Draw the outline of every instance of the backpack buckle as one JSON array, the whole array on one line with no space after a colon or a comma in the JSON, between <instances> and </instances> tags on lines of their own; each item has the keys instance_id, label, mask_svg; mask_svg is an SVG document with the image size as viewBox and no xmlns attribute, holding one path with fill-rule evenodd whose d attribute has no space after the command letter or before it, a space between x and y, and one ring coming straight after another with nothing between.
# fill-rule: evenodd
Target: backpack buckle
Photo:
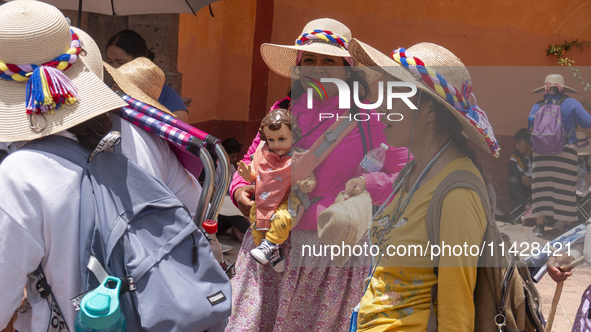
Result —
<instances>
[{"instance_id":1,"label":"backpack buckle","mask_svg":"<svg viewBox=\"0 0 591 332\"><path fill-rule=\"evenodd\" d=\"M325 135L326 139L329 143L331 143L337 139L338 137L334 131L332 130L327 130L324 135Z\"/></svg>"},{"instance_id":2,"label":"backpack buckle","mask_svg":"<svg viewBox=\"0 0 591 332\"><path fill-rule=\"evenodd\" d=\"M136 287L134 279L132 276L129 275L121 279L121 284L120 295L124 294L127 292L132 292L136 290Z\"/></svg>"},{"instance_id":3,"label":"backpack buckle","mask_svg":"<svg viewBox=\"0 0 591 332\"><path fill-rule=\"evenodd\" d=\"M36 284L36 288L42 298L46 299L50 294L51 296L51 288L47 282L46 278L43 275L38 281Z\"/></svg>"}]
</instances>

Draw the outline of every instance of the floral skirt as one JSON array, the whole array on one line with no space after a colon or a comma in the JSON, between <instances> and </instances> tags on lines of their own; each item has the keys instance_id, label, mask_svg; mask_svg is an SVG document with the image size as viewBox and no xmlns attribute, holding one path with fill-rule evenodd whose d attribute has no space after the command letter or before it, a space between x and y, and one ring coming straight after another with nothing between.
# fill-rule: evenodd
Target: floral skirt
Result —
<instances>
[{"instance_id":1,"label":"floral skirt","mask_svg":"<svg viewBox=\"0 0 591 332\"><path fill-rule=\"evenodd\" d=\"M236 275L232 280L232 294L233 308L226 331L232 332L239 331L299 331L321 331L325 332L336 331L348 331L352 309L358 304L363 294L363 282L369 271L369 267L293 267L291 237L281 245L285 256L287 269L282 273L275 272L269 264L261 265L251 257L250 252L255 247L250 228L245 235L236 263ZM313 242L320 243L315 231L297 231L306 233Z\"/></svg>"}]
</instances>

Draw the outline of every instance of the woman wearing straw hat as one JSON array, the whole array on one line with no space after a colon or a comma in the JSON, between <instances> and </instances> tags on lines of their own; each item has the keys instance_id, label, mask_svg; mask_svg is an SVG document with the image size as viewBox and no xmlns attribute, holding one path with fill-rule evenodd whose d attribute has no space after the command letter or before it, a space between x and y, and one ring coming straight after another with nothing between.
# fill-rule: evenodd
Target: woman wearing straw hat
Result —
<instances>
[{"instance_id":1,"label":"woman wearing straw hat","mask_svg":"<svg viewBox=\"0 0 591 332\"><path fill-rule=\"evenodd\" d=\"M474 151L468 147L467 137L491 154L498 156L499 148L485 113L470 101L472 86L469 72L457 56L441 46L429 43L419 43L407 49L397 49L388 57L370 46L355 39L351 42L351 54L358 61L367 66L379 66L395 80L414 83L418 90L410 100L418 110L412 110L402 101L394 102L391 110L383 109L385 113L399 112L405 117L401 122L390 122L386 116L382 117L388 142L392 146L407 146L415 158L414 166L404 173L400 189L394 201L375 216L371 226L371 242L381 248L389 246L428 245L427 212L434 191L443 180L455 171L462 170L470 172L482 180L483 174ZM474 311L473 294L476 282L478 256L440 256L438 276L434 275L433 262L429 257L411 256L393 256L389 254L377 259L374 272L361 302L357 323L360 331L425 331L430 317L431 289L434 284L439 284L434 307L439 331L474 331ZM487 216L477 193L466 188L455 188L446 195L441 206L439 241L447 244L480 245L487 225Z\"/></svg>"},{"instance_id":2,"label":"woman wearing straw hat","mask_svg":"<svg viewBox=\"0 0 591 332\"><path fill-rule=\"evenodd\" d=\"M532 202L533 214L536 219L536 225L533 230L535 236L544 236L544 225L546 216L552 217L556 222L554 229L561 230L565 223L569 224L578 221L578 213L576 207L577 156L576 147L577 139L575 131L577 127L591 128L591 116L576 99L567 96L565 92L578 93L574 89L565 85L564 78L558 74L552 74L545 77L544 86L534 89L532 93L544 93L543 100L535 104L530 112L528 120L528 128L532 129L535 116L543 105L552 104L559 104L562 117L562 126L567 136L563 152L550 156L543 154L537 153L534 144L532 187Z\"/></svg>"},{"instance_id":3,"label":"woman wearing straw hat","mask_svg":"<svg viewBox=\"0 0 591 332\"><path fill-rule=\"evenodd\" d=\"M191 214L195 214L201 191L201 186L194 176L185 169L173 152L167 141L147 131L124 120L114 112L108 112L109 118L113 125L121 134L121 153L140 166L150 174L163 181L187 208ZM137 100L158 108L170 114L167 108L150 96L164 83L164 74L157 66L147 59L143 58L138 58L144 65L132 65L133 70L120 70L114 75L115 81L122 90L125 86L124 92ZM99 47L93 39L85 32L79 29L71 27L79 36L86 55L80 58L102 82L103 78L103 62ZM133 78L127 78L128 72Z\"/></svg>"},{"instance_id":4,"label":"woman wearing straw hat","mask_svg":"<svg viewBox=\"0 0 591 332\"><path fill-rule=\"evenodd\" d=\"M24 147L9 155L0 166L0 249L0 261L6 268L0 269L0 277L3 281L2 300L0 304L0 327L4 327L21 301L22 291L26 285L31 309L18 317L15 327L20 331L46 331L51 321L63 321L72 329L74 325L75 311L69 300L82 292L79 239L79 205L82 168L50 153L26 149L28 142ZM93 149L101 138L111 129L106 112L124 106L124 102L97 78L78 57L81 50L78 36L70 30L66 19L56 7L34 1L13 1L0 6L0 119L0 141L36 140L36 144L43 145L45 136L58 135L77 141L84 147ZM27 275L34 272L41 265L53 295L44 300L37 290L33 278L27 283ZM64 318L59 318L49 304L53 297ZM37 89L42 85L49 89Z\"/></svg>"},{"instance_id":5,"label":"woman wearing straw hat","mask_svg":"<svg viewBox=\"0 0 591 332\"><path fill-rule=\"evenodd\" d=\"M122 30L111 37L107 43L106 48L106 55L105 62L113 68L117 68L139 57L147 57L150 61L154 61L155 55L147 46L145 39L135 31L131 30ZM159 83L159 89L156 93L155 98L158 102L158 105L164 105L173 112L178 119L184 122L189 122L188 111L182 99L174 89L162 82L161 86ZM147 103L160 109L161 108L151 103ZM150 94L153 98L154 94Z\"/></svg>"},{"instance_id":6,"label":"woman wearing straw hat","mask_svg":"<svg viewBox=\"0 0 591 332\"><path fill-rule=\"evenodd\" d=\"M237 261L237 274L233 281L233 311L227 331L347 331L351 307L355 306L362 292L361 285L368 268L345 267L338 269L333 267L329 257L302 257L301 245L295 243L297 237L320 245L317 233L317 215L334 203L336 195L344 189L346 181L354 176L357 168L364 155L364 145L368 151L385 143L384 126L373 115L368 122L361 122L339 143L325 160L314 170L317 180L317 186L308 196L312 202L291 234L290 238L276 250L282 250L286 260L287 270L281 274L276 273L269 265L259 266L248 254L254 247L251 231L246 233ZM322 78L338 78L352 86L352 81L359 81L367 97L369 90L366 80L347 50L351 32L346 26L334 19L316 19L307 24L293 46L266 44L261 45L262 58L273 71L285 77L292 77L293 85L288 97L273 107L290 108L300 125L303 138L295 145L307 150L332 126L336 119L320 119L320 112L341 115L350 110L338 108L339 95L335 84L323 83L322 95L313 92L312 98L308 99L309 84ZM234 200L243 213L248 213L252 204L249 194L253 189L239 177L235 176L230 188ZM399 171L406 157L406 149L390 149L387 157L390 162L383 170L388 173ZM260 140L258 135L247 153L247 157L254 153ZM368 186L375 184L378 180L367 175ZM314 105L308 110L308 100ZM315 265L320 267L298 267ZM245 157L246 164L251 161Z\"/></svg>"}]
</instances>

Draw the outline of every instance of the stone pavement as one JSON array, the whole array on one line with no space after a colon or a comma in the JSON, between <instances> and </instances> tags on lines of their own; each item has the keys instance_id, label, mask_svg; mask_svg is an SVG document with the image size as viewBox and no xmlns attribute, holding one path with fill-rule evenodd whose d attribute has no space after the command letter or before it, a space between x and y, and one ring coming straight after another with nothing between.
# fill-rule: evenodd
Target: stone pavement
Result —
<instances>
[{"instance_id":1,"label":"stone pavement","mask_svg":"<svg viewBox=\"0 0 591 332\"><path fill-rule=\"evenodd\" d=\"M231 237L229 232L225 233L219 234L217 234L218 240L219 242L227 245L231 245L234 249L226 253L224 253L224 259L230 260L231 262L235 262L237 258L238 253L240 249L241 243L236 239Z\"/></svg>"},{"instance_id":2,"label":"stone pavement","mask_svg":"<svg viewBox=\"0 0 591 332\"><path fill-rule=\"evenodd\" d=\"M585 290L591 283L591 266L584 264L575 268L571 277L565 281L559 303L557 308L552 330L558 332L564 332L571 331L578 308L580 304L582 295ZM542 238L537 237L532 234L533 227L523 226L520 224L514 225L506 223L498 229L502 232L506 233L510 238L512 242L516 242L518 246L523 242L527 242L531 244L536 241L542 246L559 235L561 232L553 231L548 231L549 227L546 227L546 236ZM556 288L556 283L546 274L540 282L536 286L542 298L542 312L547 320Z\"/></svg>"}]
</instances>

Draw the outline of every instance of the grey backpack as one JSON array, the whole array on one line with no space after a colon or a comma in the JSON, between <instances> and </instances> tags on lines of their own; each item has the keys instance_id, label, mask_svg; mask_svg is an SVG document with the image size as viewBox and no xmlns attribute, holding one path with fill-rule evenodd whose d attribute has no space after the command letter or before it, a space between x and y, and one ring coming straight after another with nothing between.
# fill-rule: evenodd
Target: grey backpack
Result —
<instances>
[{"instance_id":1,"label":"grey backpack","mask_svg":"<svg viewBox=\"0 0 591 332\"><path fill-rule=\"evenodd\" d=\"M80 264L85 288L89 290L99 285L100 276L90 273L88 265L93 262L100 263L108 275L119 277L124 281L126 292L119 297L127 322L127 331L223 331L231 311L231 284L225 273L213 256L206 238L196 226L187 210L171 191L159 180L151 176L136 164L117 152L100 152L89 162L90 152L72 140L57 136L50 136L30 143L25 148L52 153L83 167L81 190L81 224L80 228L81 260Z\"/></svg>"},{"instance_id":2,"label":"grey backpack","mask_svg":"<svg viewBox=\"0 0 591 332\"><path fill-rule=\"evenodd\" d=\"M512 255L507 250L512 244L508 243L502 247L498 245L505 241L500 232L493 217L496 206L496 197L492 185L486 186L484 182L473 173L465 170L460 170L452 173L445 178L436 189L430 202L427 217L427 229L431 243L439 243L439 235L441 211L441 205L446 194L456 188L466 188L475 192L479 197L487 215L487 226L483 239L482 254L478 262L476 285L474 291L474 302L476 314L474 324L474 331L483 332L505 331L510 332L526 331L531 332L544 332L544 321L541 308L541 299L525 263ZM436 283L431 290L431 304L427 332L438 332L437 316L434 310L438 288ZM434 274L438 276L439 257L435 256L435 262ZM491 243L495 245L491 251Z\"/></svg>"}]
</instances>

